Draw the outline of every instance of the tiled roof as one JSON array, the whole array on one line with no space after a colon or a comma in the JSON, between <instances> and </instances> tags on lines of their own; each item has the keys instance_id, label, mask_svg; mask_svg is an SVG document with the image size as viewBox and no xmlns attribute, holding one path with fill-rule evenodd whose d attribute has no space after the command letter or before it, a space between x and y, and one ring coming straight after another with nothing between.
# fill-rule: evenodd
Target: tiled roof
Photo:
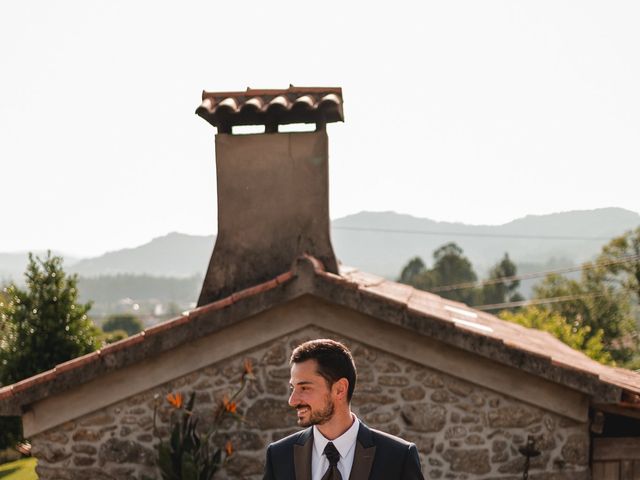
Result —
<instances>
[{"instance_id":1,"label":"tiled roof","mask_svg":"<svg viewBox=\"0 0 640 480\"><path fill-rule=\"evenodd\" d=\"M505 321L486 312L474 309L462 303L446 299L437 295L355 270L341 273L344 281L356 284L359 289L390 299L397 301L409 310L418 314L440 319L461 329L480 335L495 339L506 345L527 353L549 358L552 364L560 367L597 375L600 380L620 387L639 395L638 399L640 404L640 374L626 369L610 367L591 359L579 351L572 348L546 332Z\"/></svg>"},{"instance_id":2,"label":"tiled roof","mask_svg":"<svg viewBox=\"0 0 640 480\"><path fill-rule=\"evenodd\" d=\"M303 87L292 87L278 90L250 89L240 92L202 92L202 103L195 112L214 126L218 127L222 133L230 133L232 125L266 125L272 128L280 124L303 123L317 123L324 124L344 120L342 93L341 88Z\"/></svg>"},{"instance_id":3,"label":"tiled roof","mask_svg":"<svg viewBox=\"0 0 640 480\"><path fill-rule=\"evenodd\" d=\"M19 414L22 406L88 381L100 375L131 364L226 327L242 319L291 300L303 294L312 294L336 304L345 306L432 338L581 391L602 403L617 403L629 408L640 409L640 374L627 370L603 365L574 350L547 333L504 321L492 315L420 290L354 269L342 268L340 276L326 271L318 260L310 256L298 260L291 270L269 281L233 294L226 298L193 310L182 316L147 329L143 332L10 386L0 388L0 415Z\"/></svg>"}]
</instances>

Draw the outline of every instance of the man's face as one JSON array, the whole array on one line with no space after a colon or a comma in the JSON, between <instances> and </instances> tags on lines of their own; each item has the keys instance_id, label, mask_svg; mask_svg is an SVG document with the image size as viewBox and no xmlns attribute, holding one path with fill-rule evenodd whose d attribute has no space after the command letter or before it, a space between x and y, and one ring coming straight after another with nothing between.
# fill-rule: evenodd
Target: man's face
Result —
<instances>
[{"instance_id":1,"label":"man's face","mask_svg":"<svg viewBox=\"0 0 640 480\"><path fill-rule=\"evenodd\" d=\"M293 364L291 368L291 377L290 382L291 394L289 400L289 405L296 409L298 418L297 422L299 426L306 427L313 425L320 425L330 420L333 416L335 409L335 401L332 390L325 379L317 372L317 360L308 360L303 362Z\"/></svg>"}]
</instances>

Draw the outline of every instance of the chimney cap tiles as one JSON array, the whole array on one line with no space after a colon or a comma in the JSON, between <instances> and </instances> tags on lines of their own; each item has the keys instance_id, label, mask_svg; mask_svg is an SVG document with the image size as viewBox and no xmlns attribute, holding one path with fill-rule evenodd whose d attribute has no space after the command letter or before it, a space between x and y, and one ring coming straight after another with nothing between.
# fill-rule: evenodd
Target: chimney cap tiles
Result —
<instances>
[{"instance_id":1,"label":"chimney cap tiles","mask_svg":"<svg viewBox=\"0 0 640 480\"><path fill-rule=\"evenodd\" d=\"M297 123L315 123L320 130L327 123L344 121L342 93L342 89L338 87L295 87L291 86L287 89L250 89L240 92L202 92L202 104L197 108L196 113L212 125L218 128L220 133L231 133L231 127L239 125L265 125L267 133L277 132L277 125Z\"/></svg>"}]
</instances>

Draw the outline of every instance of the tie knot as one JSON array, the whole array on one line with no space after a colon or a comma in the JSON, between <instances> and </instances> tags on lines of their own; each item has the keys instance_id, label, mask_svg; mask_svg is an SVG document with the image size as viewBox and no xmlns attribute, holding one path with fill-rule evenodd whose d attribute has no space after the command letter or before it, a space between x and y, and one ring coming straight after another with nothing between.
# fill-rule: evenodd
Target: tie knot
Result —
<instances>
[{"instance_id":1,"label":"tie knot","mask_svg":"<svg viewBox=\"0 0 640 480\"><path fill-rule=\"evenodd\" d=\"M325 455L329 461L331 466L336 466L340 458L340 454L333 443L329 442L326 446L324 450Z\"/></svg>"}]
</instances>

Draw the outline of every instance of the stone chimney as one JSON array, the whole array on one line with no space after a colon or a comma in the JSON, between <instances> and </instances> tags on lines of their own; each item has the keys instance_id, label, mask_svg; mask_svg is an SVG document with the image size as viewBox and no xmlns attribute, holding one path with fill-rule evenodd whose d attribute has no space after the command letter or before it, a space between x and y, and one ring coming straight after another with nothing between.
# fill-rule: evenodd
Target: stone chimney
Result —
<instances>
[{"instance_id":1,"label":"stone chimney","mask_svg":"<svg viewBox=\"0 0 640 480\"><path fill-rule=\"evenodd\" d=\"M305 88L291 87L285 90L253 90L219 93L203 92L203 102L195 112L219 130L215 138L218 201L218 235L197 305L205 305L235 292L271 279L289 270L296 257L306 253L320 260L327 271L338 273L337 264L330 239L330 224L328 204L328 139L325 124L343 120L341 88ZM316 130L311 132L279 133L278 126L293 123L316 124ZM240 125L265 125L265 133L236 135L232 127Z\"/></svg>"}]
</instances>

